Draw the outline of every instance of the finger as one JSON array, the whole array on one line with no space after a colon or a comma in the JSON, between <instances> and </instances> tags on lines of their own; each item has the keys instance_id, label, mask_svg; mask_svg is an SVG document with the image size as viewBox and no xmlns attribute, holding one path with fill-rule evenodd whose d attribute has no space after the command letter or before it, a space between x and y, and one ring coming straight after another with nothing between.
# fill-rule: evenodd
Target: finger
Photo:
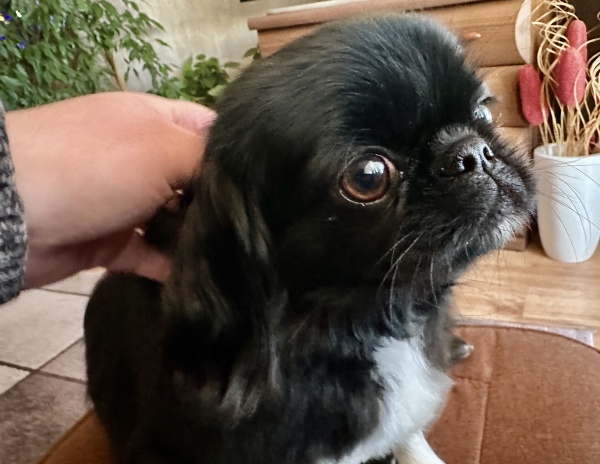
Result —
<instances>
[{"instance_id":1,"label":"finger","mask_svg":"<svg viewBox=\"0 0 600 464\"><path fill-rule=\"evenodd\" d=\"M157 112L166 120L172 124L171 130L161 130L161 143L167 155L163 159L164 163L162 167L172 190L186 187L188 182L197 174L206 145L210 128L216 116L213 110L195 103L168 99L147 94L142 98L147 98Z\"/></svg>"},{"instance_id":2,"label":"finger","mask_svg":"<svg viewBox=\"0 0 600 464\"><path fill-rule=\"evenodd\" d=\"M158 281L165 281L170 274L171 266L169 258L148 245L141 235L133 231L124 246L121 246L117 253L107 253L108 261L101 264L110 271L126 272L132 273Z\"/></svg>"},{"instance_id":3,"label":"finger","mask_svg":"<svg viewBox=\"0 0 600 464\"><path fill-rule=\"evenodd\" d=\"M159 143L156 147L158 152L162 152L162 158L158 160L157 173L161 175L166 181L170 192L169 199L175 190L182 189L188 186L189 181L195 177L199 171L206 146L206 138L192 133L173 125L171 130L163 130L162 137ZM165 203L169 198L164 198Z\"/></svg>"},{"instance_id":4,"label":"finger","mask_svg":"<svg viewBox=\"0 0 600 464\"><path fill-rule=\"evenodd\" d=\"M142 99L148 104L152 105L161 115L179 127L183 129L198 135L204 136L216 117L215 111L202 105L187 101L169 99L154 95L148 94L134 93L135 98Z\"/></svg>"},{"instance_id":5,"label":"finger","mask_svg":"<svg viewBox=\"0 0 600 464\"><path fill-rule=\"evenodd\" d=\"M170 107L171 117L173 122L180 127L201 136L206 137L209 129L212 125L216 117L216 113L212 110L201 105L190 102L170 100L167 100L162 103Z\"/></svg>"}]
</instances>

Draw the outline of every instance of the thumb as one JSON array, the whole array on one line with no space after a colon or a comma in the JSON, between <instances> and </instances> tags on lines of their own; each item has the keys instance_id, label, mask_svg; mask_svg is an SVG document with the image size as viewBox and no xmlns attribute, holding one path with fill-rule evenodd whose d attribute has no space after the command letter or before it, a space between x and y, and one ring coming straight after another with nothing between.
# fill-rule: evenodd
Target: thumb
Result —
<instances>
[{"instance_id":1,"label":"thumb","mask_svg":"<svg viewBox=\"0 0 600 464\"><path fill-rule=\"evenodd\" d=\"M161 143L166 147L162 168L170 186L174 190L184 187L197 173L205 150L210 128L216 116L214 111L201 105L190 102L166 99L154 96L156 99L153 104L162 117L170 124L170 128L163 128Z\"/></svg>"},{"instance_id":2,"label":"thumb","mask_svg":"<svg viewBox=\"0 0 600 464\"><path fill-rule=\"evenodd\" d=\"M136 95L136 97L145 99L165 118L180 128L200 136L205 137L216 116L215 111L202 105L187 101L170 99L150 94Z\"/></svg>"},{"instance_id":3,"label":"thumb","mask_svg":"<svg viewBox=\"0 0 600 464\"><path fill-rule=\"evenodd\" d=\"M190 102L171 100L171 116L173 123L182 128L199 135L206 137L208 130L213 123L216 117L216 113L212 110L201 105Z\"/></svg>"}]
</instances>

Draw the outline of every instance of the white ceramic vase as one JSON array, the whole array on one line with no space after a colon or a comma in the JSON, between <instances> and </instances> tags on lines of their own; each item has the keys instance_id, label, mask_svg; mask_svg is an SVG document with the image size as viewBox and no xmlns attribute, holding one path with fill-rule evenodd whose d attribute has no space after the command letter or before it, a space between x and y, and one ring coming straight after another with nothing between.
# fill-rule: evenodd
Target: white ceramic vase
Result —
<instances>
[{"instance_id":1,"label":"white ceramic vase","mask_svg":"<svg viewBox=\"0 0 600 464\"><path fill-rule=\"evenodd\" d=\"M585 261L593 255L600 238L600 154L585 156L558 156L561 145L550 144L534 148L534 163L537 180L537 200L538 222L541 241L545 252L551 258L562 262L571 263Z\"/></svg>"}]
</instances>

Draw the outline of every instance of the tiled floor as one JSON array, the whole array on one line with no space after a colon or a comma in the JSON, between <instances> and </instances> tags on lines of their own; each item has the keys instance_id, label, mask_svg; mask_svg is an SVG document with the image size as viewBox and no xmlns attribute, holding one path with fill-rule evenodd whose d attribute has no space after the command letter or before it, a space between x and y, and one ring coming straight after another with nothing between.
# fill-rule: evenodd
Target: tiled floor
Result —
<instances>
[{"instance_id":1,"label":"tiled floor","mask_svg":"<svg viewBox=\"0 0 600 464\"><path fill-rule=\"evenodd\" d=\"M102 271L91 271L43 289L25 292L16 300L0 308L0 464L34 464L54 442L76 422L90 407L86 397L84 354L82 320L87 299Z\"/></svg>"}]
</instances>

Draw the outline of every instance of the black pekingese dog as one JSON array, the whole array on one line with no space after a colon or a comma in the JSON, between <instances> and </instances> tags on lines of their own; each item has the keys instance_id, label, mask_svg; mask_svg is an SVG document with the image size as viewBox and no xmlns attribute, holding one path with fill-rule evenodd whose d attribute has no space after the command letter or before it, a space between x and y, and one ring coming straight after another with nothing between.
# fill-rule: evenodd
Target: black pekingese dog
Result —
<instances>
[{"instance_id":1,"label":"black pekingese dog","mask_svg":"<svg viewBox=\"0 0 600 464\"><path fill-rule=\"evenodd\" d=\"M174 249L172 278L164 285L132 275L109 275L97 286L87 309L85 324L90 395L122 464L357 464L397 460L402 464L441 463L427 445L422 433L437 415L451 382L447 374L457 346L451 330L448 302L454 282L474 259L501 246L531 215L533 184L529 163L497 137L486 105L493 99L465 61L458 39L436 23L418 15L389 14L330 24L250 66L229 88L220 102L198 179L185 203L189 205L179 233L161 228L158 219L146 235L166 250ZM179 221L167 212L163 218L175 230Z\"/></svg>"}]
</instances>

